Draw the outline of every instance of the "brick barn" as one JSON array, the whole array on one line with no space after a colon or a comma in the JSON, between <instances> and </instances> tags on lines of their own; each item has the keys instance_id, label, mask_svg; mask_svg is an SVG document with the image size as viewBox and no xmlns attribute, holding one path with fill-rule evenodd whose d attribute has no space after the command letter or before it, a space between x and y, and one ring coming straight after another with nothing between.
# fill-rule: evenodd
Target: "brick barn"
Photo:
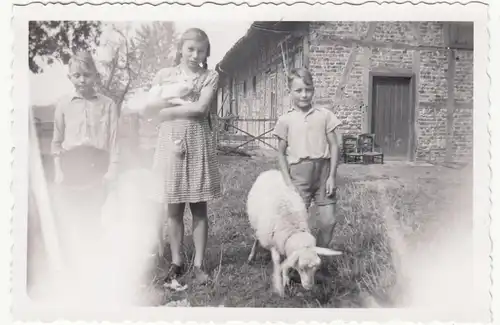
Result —
<instances>
[{"instance_id":1,"label":"brick barn","mask_svg":"<svg viewBox=\"0 0 500 325\"><path fill-rule=\"evenodd\" d=\"M278 117L290 107L284 70L305 65L312 71L315 84L315 103L330 107L343 123L338 134L374 133L378 145L382 147L386 159L439 162L464 162L472 160L473 127L473 23L437 22L254 22L246 33L226 54L217 67L221 80L217 98L219 117L235 116L234 123L238 130L227 126L221 140L236 139L243 143L251 140L251 135L263 135L259 140L248 143L262 147L277 146L276 140L271 138L269 133Z\"/></svg>"}]
</instances>

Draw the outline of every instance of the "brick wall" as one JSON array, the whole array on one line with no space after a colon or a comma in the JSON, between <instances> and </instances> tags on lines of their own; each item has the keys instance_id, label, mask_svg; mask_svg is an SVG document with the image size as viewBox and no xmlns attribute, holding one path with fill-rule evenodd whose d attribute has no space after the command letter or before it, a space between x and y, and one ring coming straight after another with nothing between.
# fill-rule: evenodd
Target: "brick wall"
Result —
<instances>
[{"instance_id":1,"label":"brick wall","mask_svg":"<svg viewBox=\"0 0 500 325\"><path fill-rule=\"evenodd\" d=\"M447 134L448 52L445 48L444 24L437 22L377 22L370 29L370 24L365 22L315 22L310 24L310 69L313 74L316 87L315 102L333 104L334 111L343 122L341 133L354 133L367 131L368 79L369 70L380 69L387 71L407 71L416 75L416 110L415 114L416 160L443 161L446 154ZM455 50L455 70L453 84L455 103L455 110L453 115L451 155L455 161L472 160L473 51ZM416 45L427 45L428 49L416 49ZM342 81L342 87L338 87Z\"/></svg>"}]
</instances>

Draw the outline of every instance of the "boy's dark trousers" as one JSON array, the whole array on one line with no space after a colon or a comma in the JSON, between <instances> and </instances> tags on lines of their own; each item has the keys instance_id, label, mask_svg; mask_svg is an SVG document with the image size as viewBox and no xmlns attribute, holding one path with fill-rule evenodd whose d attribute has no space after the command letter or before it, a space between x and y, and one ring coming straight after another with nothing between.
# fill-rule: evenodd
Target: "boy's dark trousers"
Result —
<instances>
[{"instance_id":1,"label":"boy's dark trousers","mask_svg":"<svg viewBox=\"0 0 500 325\"><path fill-rule=\"evenodd\" d=\"M336 191L329 197L326 192L326 183L330 173L330 159L307 159L295 164L290 164L289 171L292 182L297 189L308 208L311 219L310 225L317 238L317 245L323 247L329 248L333 238L333 233L337 222L336 217L336 206L337 200ZM316 278L321 281L326 281L331 280L328 269L328 263L323 262ZM293 270L290 275L290 279L295 282L300 282L300 277L297 271ZM313 200L317 209L311 212L310 205Z\"/></svg>"},{"instance_id":2,"label":"boy's dark trousers","mask_svg":"<svg viewBox=\"0 0 500 325\"><path fill-rule=\"evenodd\" d=\"M100 236L100 230L101 208L106 198L106 185L102 179L107 172L109 164L109 153L95 148L83 146L64 152L60 157L63 179L62 183L56 185L56 209L59 232L61 239L62 247L65 257L74 264L74 262L92 254L94 250Z\"/></svg>"}]
</instances>

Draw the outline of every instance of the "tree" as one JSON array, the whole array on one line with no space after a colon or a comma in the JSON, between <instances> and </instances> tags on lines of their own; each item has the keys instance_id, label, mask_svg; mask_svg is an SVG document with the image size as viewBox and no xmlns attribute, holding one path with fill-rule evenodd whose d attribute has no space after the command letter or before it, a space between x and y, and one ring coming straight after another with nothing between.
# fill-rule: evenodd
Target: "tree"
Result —
<instances>
[{"instance_id":1,"label":"tree","mask_svg":"<svg viewBox=\"0 0 500 325\"><path fill-rule=\"evenodd\" d=\"M113 26L113 30L118 37L114 38L103 45L112 53L111 59L100 61L101 66L103 67L99 86L102 92L115 100L120 110L123 103L132 90L148 87L156 72L162 68L172 64L176 37L174 25L172 22L155 22L151 24L144 24L132 33L130 26L120 27Z\"/></svg>"},{"instance_id":2,"label":"tree","mask_svg":"<svg viewBox=\"0 0 500 325\"><path fill-rule=\"evenodd\" d=\"M120 110L125 97L129 91L132 82L140 71L133 71L132 65L137 59L132 48L132 39L129 35L131 29L129 24L120 28L113 24L112 31L117 35L116 39L111 37L103 47L107 49L112 53L110 59L100 61L103 68L100 78L98 79L100 91L114 100Z\"/></svg>"},{"instance_id":3,"label":"tree","mask_svg":"<svg viewBox=\"0 0 500 325\"><path fill-rule=\"evenodd\" d=\"M173 65L174 58L177 39L177 35L175 31L175 26L173 22L160 22L156 21L151 24L142 26L137 32L134 41L136 51L143 54L140 64L141 68L141 72L135 82L133 87L148 87L155 74L161 69Z\"/></svg>"},{"instance_id":4,"label":"tree","mask_svg":"<svg viewBox=\"0 0 500 325\"><path fill-rule=\"evenodd\" d=\"M99 44L99 40L102 30L102 23L98 21L29 21L29 68L34 73L41 73L43 70L36 61L37 58L46 58L48 64L52 64L55 59L60 60L63 64L67 64L72 54L79 50L87 50L94 53Z\"/></svg>"}]
</instances>

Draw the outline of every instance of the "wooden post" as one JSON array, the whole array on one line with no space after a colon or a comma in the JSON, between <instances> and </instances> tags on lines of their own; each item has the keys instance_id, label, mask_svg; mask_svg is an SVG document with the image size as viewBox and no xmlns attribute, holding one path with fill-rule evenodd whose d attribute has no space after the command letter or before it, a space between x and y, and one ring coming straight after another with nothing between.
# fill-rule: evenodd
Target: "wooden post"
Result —
<instances>
[{"instance_id":1,"label":"wooden post","mask_svg":"<svg viewBox=\"0 0 500 325\"><path fill-rule=\"evenodd\" d=\"M454 49L448 49L448 58L447 83L448 86L447 91L447 98L446 102L447 114L447 122L446 127L447 131L446 144L445 158L445 162L451 162L453 158L453 129L454 119L455 103L454 82L456 66L455 51Z\"/></svg>"},{"instance_id":2,"label":"wooden post","mask_svg":"<svg viewBox=\"0 0 500 325\"><path fill-rule=\"evenodd\" d=\"M362 133L367 133L372 132L371 127L371 109L370 105L371 101L370 95L371 93L370 86L371 88L370 77L370 60L372 53L372 48L369 46L365 46L360 60L363 68L363 103L364 103L362 115L363 117L363 122L361 127ZM365 40L371 41L373 37L374 32L376 28L376 22L370 22L368 30L366 35Z\"/></svg>"},{"instance_id":3,"label":"wooden post","mask_svg":"<svg viewBox=\"0 0 500 325\"><path fill-rule=\"evenodd\" d=\"M309 68L310 60L310 42L309 27L307 30L307 33L304 33L303 38L303 61L303 65L305 68Z\"/></svg>"},{"instance_id":4,"label":"wooden post","mask_svg":"<svg viewBox=\"0 0 500 325\"><path fill-rule=\"evenodd\" d=\"M412 96L412 100L413 106L411 107L412 111L410 115L411 119L410 124L411 122L410 139L410 161L416 160L417 154L418 130L418 126L417 122L419 117L419 105L420 101L418 87L419 89L420 81L421 57L419 50L413 50L412 64L413 78L411 87ZM415 37L417 40L419 46L424 43L419 29L419 22L414 22L410 24L410 26Z\"/></svg>"}]
</instances>

